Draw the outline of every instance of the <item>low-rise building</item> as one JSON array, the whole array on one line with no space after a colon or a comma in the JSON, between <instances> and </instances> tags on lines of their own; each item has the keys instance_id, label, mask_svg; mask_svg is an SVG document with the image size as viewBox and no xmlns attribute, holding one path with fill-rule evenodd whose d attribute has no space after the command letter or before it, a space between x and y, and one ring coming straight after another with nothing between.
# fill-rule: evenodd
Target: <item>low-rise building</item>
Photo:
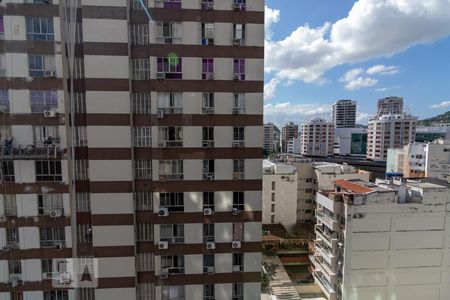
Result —
<instances>
[{"instance_id":1,"label":"low-rise building","mask_svg":"<svg viewBox=\"0 0 450 300\"><path fill-rule=\"evenodd\" d=\"M437 139L450 139L450 126L434 126L426 127L422 126L416 128L416 132L415 139L416 142L431 142Z\"/></svg>"},{"instance_id":2,"label":"low-rise building","mask_svg":"<svg viewBox=\"0 0 450 300\"><path fill-rule=\"evenodd\" d=\"M315 227L316 235L314 254L309 257L314 264L314 278L329 300L340 299L350 300L363 299L394 299L399 300L450 299L448 263L450 254L448 237L450 233L447 208L450 203L450 190L447 186L430 183L425 180L378 180L375 184L360 180L336 180L332 190L320 190L317 194L317 223Z\"/></svg>"},{"instance_id":3,"label":"low-rise building","mask_svg":"<svg viewBox=\"0 0 450 300\"><path fill-rule=\"evenodd\" d=\"M441 179L446 181L450 183L450 140L439 139L431 143L427 143L426 163L426 167L425 176L427 177Z\"/></svg>"},{"instance_id":4,"label":"low-rise building","mask_svg":"<svg viewBox=\"0 0 450 300\"><path fill-rule=\"evenodd\" d=\"M388 174L401 175L406 178L421 178L425 177L426 169L426 162L428 143L416 143L418 142L405 145L402 149L389 149L388 152L386 166L386 173Z\"/></svg>"},{"instance_id":5,"label":"low-rise building","mask_svg":"<svg viewBox=\"0 0 450 300\"><path fill-rule=\"evenodd\" d=\"M361 156L365 156L367 152L367 129L360 127L355 128L335 128L334 135L334 144L333 153L336 155L344 155Z\"/></svg>"}]
</instances>

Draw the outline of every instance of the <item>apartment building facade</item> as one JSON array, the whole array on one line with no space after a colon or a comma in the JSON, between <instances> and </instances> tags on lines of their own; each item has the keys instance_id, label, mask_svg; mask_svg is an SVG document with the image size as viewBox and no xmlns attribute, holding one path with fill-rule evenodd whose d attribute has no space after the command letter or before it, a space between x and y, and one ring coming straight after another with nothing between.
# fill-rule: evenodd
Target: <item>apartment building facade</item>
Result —
<instances>
[{"instance_id":1,"label":"apartment building facade","mask_svg":"<svg viewBox=\"0 0 450 300\"><path fill-rule=\"evenodd\" d=\"M421 299L430 299L443 300L449 297L448 282L449 278L448 269L449 246L447 237L450 229L446 221L449 212L446 207L450 203L449 188L445 186L429 183L425 181L381 180L375 184L360 180L336 180L334 191L320 191L317 195L317 215L315 251L310 257L314 265L314 278L328 299L396 299L400 300Z\"/></svg>"},{"instance_id":2,"label":"apartment building facade","mask_svg":"<svg viewBox=\"0 0 450 300\"><path fill-rule=\"evenodd\" d=\"M339 100L333 104L332 111L332 120L335 128L354 128L356 124L356 116L357 102L350 100Z\"/></svg>"},{"instance_id":3,"label":"apartment building facade","mask_svg":"<svg viewBox=\"0 0 450 300\"><path fill-rule=\"evenodd\" d=\"M81 299L259 299L260 290L261 188L264 32L264 0L151 0L147 1L127 0L6 1L0 4L3 39L0 57L3 71L1 98L2 182L0 258L0 299ZM53 287L53 283L71 283L55 265L57 259L95 260L98 264L97 285L78 288Z\"/></svg>"},{"instance_id":4,"label":"apartment building facade","mask_svg":"<svg viewBox=\"0 0 450 300\"><path fill-rule=\"evenodd\" d=\"M282 127L281 132L281 151L285 153L287 152L288 147L288 143L291 138L298 138L299 132L299 128L298 124L294 124L293 122L289 122Z\"/></svg>"},{"instance_id":5,"label":"apartment building facade","mask_svg":"<svg viewBox=\"0 0 450 300\"><path fill-rule=\"evenodd\" d=\"M334 143L334 127L333 123L332 123L320 118L316 118L302 125L301 146L301 155L318 156L324 156L333 155Z\"/></svg>"},{"instance_id":6,"label":"apartment building facade","mask_svg":"<svg viewBox=\"0 0 450 300\"><path fill-rule=\"evenodd\" d=\"M264 124L264 139L263 148L264 152L269 153L271 153L280 151L280 131L277 126L272 123L266 123L268 124Z\"/></svg>"}]
</instances>

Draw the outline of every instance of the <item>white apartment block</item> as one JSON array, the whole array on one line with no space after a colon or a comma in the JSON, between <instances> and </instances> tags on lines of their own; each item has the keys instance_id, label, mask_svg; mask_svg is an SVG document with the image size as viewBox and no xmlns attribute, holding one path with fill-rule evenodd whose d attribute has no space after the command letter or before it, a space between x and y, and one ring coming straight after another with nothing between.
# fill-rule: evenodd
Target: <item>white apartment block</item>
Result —
<instances>
[{"instance_id":1,"label":"white apartment block","mask_svg":"<svg viewBox=\"0 0 450 300\"><path fill-rule=\"evenodd\" d=\"M262 184L261 157L263 130L264 0L3 0L0 4L0 37L3 46L0 51L0 108L1 169L0 234L0 293L1 300L94 300L119 299L182 300L213 299L254 300L260 297L260 252L262 205ZM53 288L52 278L66 282L65 271L54 266L57 258L95 258L98 262L98 285L87 288Z\"/></svg>"},{"instance_id":2,"label":"white apartment block","mask_svg":"<svg viewBox=\"0 0 450 300\"><path fill-rule=\"evenodd\" d=\"M395 180L381 180L375 184L360 180L336 180L334 190L322 190L317 194L316 229L315 252L311 259L315 266L314 279L329 299L358 300L362 299L431 300L442 300L450 298L449 264L450 244L448 239L450 232L448 207L450 203L449 188L424 181L405 181Z\"/></svg>"},{"instance_id":3,"label":"white apartment block","mask_svg":"<svg viewBox=\"0 0 450 300\"><path fill-rule=\"evenodd\" d=\"M267 123L269 124L264 124L264 134L263 149L266 153L270 153L279 151L280 149L280 130L272 123Z\"/></svg>"},{"instance_id":4,"label":"white apartment block","mask_svg":"<svg viewBox=\"0 0 450 300\"><path fill-rule=\"evenodd\" d=\"M334 133L334 147L333 152L335 155L358 156L365 156L367 152L367 129L358 127L356 128L335 128Z\"/></svg>"},{"instance_id":5,"label":"white apartment block","mask_svg":"<svg viewBox=\"0 0 450 300\"><path fill-rule=\"evenodd\" d=\"M324 156L333 155L334 141L334 127L333 123L328 122L323 119L316 118L302 125L301 147L302 149L301 154L311 156Z\"/></svg>"},{"instance_id":6,"label":"white apartment block","mask_svg":"<svg viewBox=\"0 0 450 300\"><path fill-rule=\"evenodd\" d=\"M356 124L356 116L357 102L350 100L339 100L333 104L332 111L332 120L335 128L354 128Z\"/></svg>"},{"instance_id":7,"label":"white apartment block","mask_svg":"<svg viewBox=\"0 0 450 300\"><path fill-rule=\"evenodd\" d=\"M450 183L450 139L440 139L433 142L427 144L426 151L426 157L425 176L431 178L435 178L439 179L444 180Z\"/></svg>"}]
</instances>

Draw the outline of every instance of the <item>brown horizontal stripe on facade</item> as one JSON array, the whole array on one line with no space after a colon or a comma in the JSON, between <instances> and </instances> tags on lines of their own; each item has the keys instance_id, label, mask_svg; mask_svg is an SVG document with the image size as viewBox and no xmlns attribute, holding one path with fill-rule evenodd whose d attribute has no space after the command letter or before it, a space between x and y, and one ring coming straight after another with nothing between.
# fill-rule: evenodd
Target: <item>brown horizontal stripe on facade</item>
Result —
<instances>
[{"instance_id":1,"label":"brown horizontal stripe on facade","mask_svg":"<svg viewBox=\"0 0 450 300\"><path fill-rule=\"evenodd\" d=\"M15 114L17 113L0 113L0 118L2 121L2 125L20 125L43 126L56 126L65 124L65 117L62 115L58 117L53 118L45 117L43 113Z\"/></svg>"},{"instance_id":2,"label":"brown horizontal stripe on facade","mask_svg":"<svg viewBox=\"0 0 450 300\"><path fill-rule=\"evenodd\" d=\"M69 189L67 185L63 183L53 182L48 182L26 183L20 183L4 182L0 185L0 189L3 194L42 194L40 193L53 194L68 193Z\"/></svg>"},{"instance_id":3,"label":"brown horizontal stripe on facade","mask_svg":"<svg viewBox=\"0 0 450 300\"><path fill-rule=\"evenodd\" d=\"M95 246L94 249L94 256L97 257L122 257L135 256L135 250L134 246L111 246L105 247Z\"/></svg>"},{"instance_id":4,"label":"brown horizontal stripe on facade","mask_svg":"<svg viewBox=\"0 0 450 300\"><path fill-rule=\"evenodd\" d=\"M160 250L154 242L137 242L137 253L153 253L156 255L163 255L167 254L178 255L201 254L226 253L238 252L242 253L247 252L261 252L261 242L241 242L241 248L237 249L232 248L231 242L227 243L215 243L216 249L212 250L208 250L205 243L199 244L171 244L167 250Z\"/></svg>"},{"instance_id":5,"label":"brown horizontal stripe on facade","mask_svg":"<svg viewBox=\"0 0 450 300\"><path fill-rule=\"evenodd\" d=\"M82 15L84 19L116 19L127 20L127 7L123 6L102 6L86 5L82 5ZM148 24L148 17L147 22Z\"/></svg>"},{"instance_id":6,"label":"brown horizontal stripe on facade","mask_svg":"<svg viewBox=\"0 0 450 300\"><path fill-rule=\"evenodd\" d=\"M134 215L132 214L93 214L92 216L91 214L92 225L95 226L117 226L134 225Z\"/></svg>"},{"instance_id":7,"label":"brown horizontal stripe on facade","mask_svg":"<svg viewBox=\"0 0 450 300\"><path fill-rule=\"evenodd\" d=\"M151 159L223 159L247 159L262 158L262 148L171 148L157 149L141 147L137 148L133 148L134 154L134 159L140 159L144 160ZM101 160L128 160L132 158L131 154L133 149L129 148L85 148L77 147L75 149L76 157L80 159Z\"/></svg>"},{"instance_id":8,"label":"brown horizontal stripe on facade","mask_svg":"<svg viewBox=\"0 0 450 300\"><path fill-rule=\"evenodd\" d=\"M9 251L0 251L0 260L23 259L37 259L58 258L68 258L72 256L72 248L67 248L59 250L53 248L42 248L38 249L17 249Z\"/></svg>"},{"instance_id":9,"label":"brown horizontal stripe on facade","mask_svg":"<svg viewBox=\"0 0 450 300\"><path fill-rule=\"evenodd\" d=\"M12 89L19 90L23 89L34 90L63 90L63 83L62 79L58 78L46 78L16 77L0 77L0 89Z\"/></svg>"},{"instance_id":10,"label":"brown horizontal stripe on facade","mask_svg":"<svg viewBox=\"0 0 450 300\"><path fill-rule=\"evenodd\" d=\"M90 182L89 189L91 193L131 193L133 190L133 183L130 181L108 181L104 182Z\"/></svg>"},{"instance_id":11,"label":"brown horizontal stripe on facade","mask_svg":"<svg viewBox=\"0 0 450 300\"><path fill-rule=\"evenodd\" d=\"M217 212L211 216L206 216L201 212L178 212L171 213L166 217L159 217L158 214L151 212L141 212L136 213L137 222L150 222L156 224L194 223L210 224L211 223L222 223L245 222L262 222L262 212L258 211L244 211L238 215L234 215L230 212Z\"/></svg>"},{"instance_id":12,"label":"brown horizontal stripe on facade","mask_svg":"<svg viewBox=\"0 0 450 300\"><path fill-rule=\"evenodd\" d=\"M249 23L264 24L264 11L235 11L231 10L232 4L230 1L230 10L209 10L209 11L197 9L175 9L151 8L151 13L153 20L157 21L186 22L194 22L211 23L215 22L226 23L233 23L244 24ZM144 11L135 10L131 12L131 23L136 23L143 24L148 23L148 18Z\"/></svg>"},{"instance_id":13,"label":"brown horizontal stripe on facade","mask_svg":"<svg viewBox=\"0 0 450 300\"><path fill-rule=\"evenodd\" d=\"M209 274L170 274L167 279L163 280L157 277L157 285L165 286L168 285L201 285L207 283L213 284L228 283L238 283L257 282L261 281L261 272L236 272L234 273L216 273L211 275Z\"/></svg>"},{"instance_id":14,"label":"brown horizontal stripe on facade","mask_svg":"<svg viewBox=\"0 0 450 300\"><path fill-rule=\"evenodd\" d=\"M155 272L154 271L152 272L137 272L137 279L138 283L155 282L156 280Z\"/></svg>"},{"instance_id":15,"label":"brown horizontal stripe on facade","mask_svg":"<svg viewBox=\"0 0 450 300\"><path fill-rule=\"evenodd\" d=\"M61 48L60 42L48 41L27 41L9 40L11 41L0 40L0 53L27 53L34 54L32 53L41 54L54 54L59 46L59 53Z\"/></svg>"},{"instance_id":16,"label":"brown horizontal stripe on facade","mask_svg":"<svg viewBox=\"0 0 450 300\"><path fill-rule=\"evenodd\" d=\"M0 228L23 227L38 227L42 228L42 227L65 226L70 226L70 217L61 217L53 218L49 216L33 216L31 217L7 217L7 221L0 223Z\"/></svg>"},{"instance_id":17,"label":"brown horizontal stripe on facade","mask_svg":"<svg viewBox=\"0 0 450 300\"><path fill-rule=\"evenodd\" d=\"M218 92L241 93L263 93L263 81L243 81L221 80L155 80L151 80L133 81L133 85L132 92L139 93L148 93L152 91L161 92ZM91 78L85 78L85 87L86 91L129 91L129 80L126 78L121 79Z\"/></svg>"},{"instance_id":18,"label":"brown horizontal stripe on facade","mask_svg":"<svg viewBox=\"0 0 450 300\"><path fill-rule=\"evenodd\" d=\"M109 277L107 278L99 278L98 281L98 285L95 289L109 289L124 288L135 287L136 283L136 278L134 277Z\"/></svg>"},{"instance_id":19,"label":"brown horizontal stripe on facade","mask_svg":"<svg viewBox=\"0 0 450 300\"><path fill-rule=\"evenodd\" d=\"M25 16L53 17L59 16L59 5L42 4L20 3L6 3L6 6L0 8L0 15Z\"/></svg>"}]
</instances>

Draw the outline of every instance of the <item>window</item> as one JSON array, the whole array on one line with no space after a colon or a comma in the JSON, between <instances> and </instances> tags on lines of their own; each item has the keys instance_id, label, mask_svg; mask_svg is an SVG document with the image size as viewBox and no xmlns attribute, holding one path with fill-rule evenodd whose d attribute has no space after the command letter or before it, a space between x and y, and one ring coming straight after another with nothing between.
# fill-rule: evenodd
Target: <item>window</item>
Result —
<instances>
[{"instance_id":1,"label":"window","mask_svg":"<svg viewBox=\"0 0 450 300\"><path fill-rule=\"evenodd\" d=\"M159 3L159 7L174 9L177 9L182 8L181 1L182 0L160 0L162 1L157 1L157 6Z\"/></svg>"},{"instance_id":2,"label":"window","mask_svg":"<svg viewBox=\"0 0 450 300\"><path fill-rule=\"evenodd\" d=\"M73 74L73 78L77 79L81 79L85 77L84 62L84 58L82 57L74 57L74 63Z\"/></svg>"},{"instance_id":3,"label":"window","mask_svg":"<svg viewBox=\"0 0 450 300\"><path fill-rule=\"evenodd\" d=\"M131 44L137 46L141 46L148 45L149 43L149 25L147 24L131 24L130 27L131 40Z\"/></svg>"},{"instance_id":4,"label":"window","mask_svg":"<svg viewBox=\"0 0 450 300\"><path fill-rule=\"evenodd\" d=\"M214 79L214 59L210 58L204 59L206 58L202 59L202 79L205 80L209 80Z\"/></svg>"},{"instance_id":5,"label":"window","mask_svg":"<svg viewBox=\"0 0 450 300\"><path fill-rule=\"evenodd\" d=\"M182 255L162 255L161 258L161 268L164 269L169 269L167 270L169 274L178 273L184 273L184 256Z\"/></svg>"},{"instance_id":6,"label":"window","mask_svg":"<svg viewBox=\"0 0 450 300\"><path fill-rule=\"evenodd\" d=\"M80 44L83 43L83 37L82 22L76 22L75 35L75 42L76 44Z\"/></svg>"},{"instance_id":7,"label":"window","mask_svg":"<svg viewBox=\"0 0 450 300\"><path fill-rule=\"evenodd\" d=\"M160 227L160 240L163 241L167 241L171 244L180 244L184 243L184 224L161 224Z\"/></svg>"},{"instance_id":8,"label":"window","mask_svg":"<svg viewBox=\"0 0 450 300\"><path fill-rule=\"evenodd\" d=\"M235 24L233 25L234 37L234 45L241 45L241 47L244 43L245 37L245 24Z\"/></svg>"},{"instance_id":9,"label":"window","mask_svg":"<svg viewBox=\"0 0 450 300\"><path fill-rule=\"evenodd\" d=\"M4 215L7 216L17 216L17 208L16 195L14 194L4 194L2 195L3 201Z\"/></svg>"},{"instance_id":10,"label":"window","mask_svg":"<svg viewBox=\"0 0 450 300\"><path fill-rule=\"evenodd\" d=\"M86 113L86 94L84 93L73 93L73 101L74 101L73 105L73 109L75 113Z\"/></svg>"},{"instance_id":11,"label":"window","mask_svg":"<svg viewBox=\"0 0 450 300\"><path fill-rule=\"evenodd\" d=\"M141 5L141 0L130 0L131 4L131 9L136 10L143 10L142 3ZM145 4L145 1L144 2Z\"/></svg>"},{"instance_id":12,"label":"window","mask_svg":"<svg viewBox=\"0 0 450 300\"><path fill-rule=\"evenodd\" d=\"M133 128L134 132L134 146L137 147L151 147L151 127L135 127Z\"/></svg>"},{"instance_id":13,"label":"window","mask_svg":"<svg viewBox=\"0 0 450 300\"><path fill-rule=\"evenodd\" d=\"M69 300L68 291L66 290L55 290L51 291L44 291L43 296L44 294L43 300Z\"/></svg>"},{"instance_id":14,"label":"window","mask_svg":"<svg viewBox=\"0 0 450 300\"><path fill-rule=\"evenodd\" d=\"M160 180L182 180L183 178L183 160L164 160L159 162L159 168Z\"/></svg>"},{"instance_id":15,"label":"window","mask_svg":"<svg viewBox=\"0 0 450 300\"><path fill-rule=\"evenodd\" d=\"M77 242L80 244L92 243L92 229L90 225L88 224L77 224L77 233L76 231L77 237Z\"/></svg>"},{"instance_id":16,"label":"window","mask_svg":"<svg viewBox=\"0 0 450 300\"><path fill-rule=\"evenodd\" d=\"M182 97L182 93L175 93L171 92L173 93L158 93L158 107L159 109L163 109L164 113L171 114L180 114L183 112Z\"/></svg>"},{"instance_id":17,"label":"window","mask_svg":"<svg viewBox=\"0 0 450 300\"><path fill-rule=\"evenodd\" d=\"M233 225L233 233L232 240L235 241L243 241L244 233L244 223L240 222L234 222Z\"/></svg>"},{"instance_id":18,"label":"window","mask_svg":"<svg viewBox=\"0 0 450 300\"><path fill-rule=\"evenodd\" d=\"M136 256L136 264L137 272L149 272L154 271L154 257L153 253L137 253Z\"/></svg>"},{"instance_id":19,"label":"window","mask_svg":"<svg viewBox=\"0 0 450 300\"><path fill-rule=\"evenodd\" d=\"M235 272L242 272L244 269L244 254L242 253L232 253L232 271Z\"/></svg>"},{"instance_id":20,"label":"window","mask_svg":"<svg viewBox=\"0 0 450 300\"><path fill-rule=\"evenodd\" d=\"M153 209L152 193L150 192L135 192L134 195L134 199L137 211L152 211Z\"/></svg>"},{"instance_id":21,"label":"window","mask_svg":"<svg viewBox=\"0 0 450 300\"><path fill-rule=\"evenodd\" d=\"M75 160L75 179L78 180L88 180L89 178L89 171L88 160L84 159L85 160Z\"/></svg>"},{"instance_id":22,"label":"window","mask_svg":"<svg viewBox=\"0 0 450 300\"><path fill-rule=\"evenodd\" d=\"M181 193L160 193L160 207L164 207L168 209L171 212L183 212L184 210L184 193L180 192Z\"/></svg>"},{"instance_id":23,"label":"window","mask_svg":"<svg viewBox=\"0 0 450 300\"><path fill-rule=\"evenodd\" d=\"M214 169L214 160L203 160L203 180L213 180L214 178L215 173Z\"/></svg>"},{"instance_id":24,"label":"window","mask_svg":"<svg viewBox=\"0 0 450 300\"><path fill-rule=\"evenodd\" d=\"M241 283L233 283L232 286L232 299L235 300L243 300L243 284Z\"/></svg>"},{"instance_id":25,"label":"window","mask_svg":"<svg viewBox=\"0 0 450 300\"><path fill-rule=\"evenodd\" d=\"M54 260L52 259L44 259L42 260L41 261L41 265L43 277L43 279L51 279L52 277L53 271L57 269L53 267Z\"/></svg>"},{"instance_id":26,"label":"window","mask_svg":"<svg viewBox=\"0 0 450 300\"><path fill-rule=\"evenodd\" d=\"M21 280L22 276L21 260L8 260L9 279L11 280L13 279L17 279Z\"/></svg>"},{"instance_id":27,"label":"window","mask_svg":"<svg viewBox=\"0 0 450 300\"><path fill-rule=\"evenodd\" d=\"M275 190L276 186L276 185L275 181L272 181L272 190Z\"/></svg>"},{"instance_id":28,"label":"window","mask_svg":"<svg viewBox=\"0 0 450 300\"><path fill-rule=\"evenodd\" d=\"M237 180L244 179L245 175L245 160L241 159L237 159L239 160L233 160L233 179Z\"/></svg>"},{"instance_id":29,"label":"window","mask_svg":"<svg viewBox=\"0 0 450 300\"><path fill-rule=\"evenodd\" d=\"M203 288L203 299L206 300L214 300L215 298L215 285L213 284L205 284Z\"/></svg>"},{"instance_id":30,"label":"window","mask_svg":"<svg viewBox=\"0 0 450 300\"><path fill-rule=\"evenodd\" d=\"M56 77L56 69L55 60L54 56L49 55L33 54L28 54L29 77Z\"/></svg>"},{"instance_id":31,"label":"window","mask_svg":"<svg viewBox=\"0 0 450 300\"><path fill-rule=\"evenodd\" d=\"M245 143L245 128L243 127L234 127L233 130L233 147L244 147Z\"/></svg>"},{"instance_id":32,"label":"window","mask_svg":"<svg viewBox=\"0 0 450 300\"><path fill-rule=\"evenodd\" d=\"M63 211L63 196L60 194L43 194L41 195L37 195L38 199L38 211L39 215L46 215L50 214L51 211L55 210L59 210Z\"/></svg>"},{"instance_id":33,"label":"window","mask_svg":"<svg viewBox=\"0 0 450 300\"><path fill-rule=\"evenodd\" d=\"M214 43L214 37L215 27L214 23L202 23L202 45L213 45Z\"/></svg>"},{"instance_id":34,"label":"window","mask_svg":"<svg viewBox=\"0 0 450 300\"><path fill-rule=\"evenodd\" d=\"M215 260L215 255L213 254L204 254L203 257L203 272L206 273L210 273L212 268L212 272L214 272Z\"/></svg>"},{"instance_id":35,"label":"window","mask_svg":"<svg viewBox=\"0 0 450 300\"><path fill-rule=\"evenodd\" d=\"M151 179L152 177L152 161L150 160L134 160L134 173L135 179Z\"/></svg>"},{"instance_id":36,"label":"window","mask_svg":"<svg viewBox=\"0 0 450 300\"><path fill-rule=\"evenodd\" d=\"M245 112L245 94L239 93L235 93L233 99L233 114L244 114Z\"/></svg>"},{"instance_id":37,"label":"window","mask_svg":"<svg viewBox=\"0 0 450 300\"><path fill-rule=\"evenodd\" d=\"M4 38L4 17L2 16L0 16L0 39L3 40Z\"/></svg>"},{"instance_id":38,"label":"window","mask_svg":"<svg viewBox=\"0 0 450 300\"><path fill-rule=\"evenodd\" d=\"M36 126L32 129L34 129L34 145L40 147L44 145L56 144L59 143L59 130L58 126Z\"/></svg>"},{"instance_id":39,"label":"window","mask_svg":"<svg viewBox=\"0 0 450 300\"><path fill-rule=\"evenodd\" d=\"M19 248L19 233L18 228L14 227L15 228L6 228L5 233L6 231L6 246L12 248L12 249L16 249Z\"/></svg>"},{"instance_id":40,"label":"window","mask_svg":"<svg viewBox=\"0 0 450 300\"><path fill-rule=\"evenodd\" d=\"M94 288L90 288L82 287L83 288L79 288L79 292L80 300L94 300L95 298L95 290Z\"/></svg>"},{"instance_id":41,"label":"window","mask_svg":"<svg viewBox=\"0 0 450 300\"><path fill-rule=\"evenodd\" d=\"M246 8L246 0L233 0L234 8L236 10L245 10Z\"/></svg>"},{"instance_id":42,"label":"window","mask_svg":"<svg viewBox=\"0 0 450 300\"><path fill-rule=\"evenodd\" d=\"M156 39L158 43L170 44L178 42L180 42L182 37L182 24L180 23L162 22L158 22L156 27L157 29Z\"/></svg>"},{"instance_id":43,"label":"window","mask_svg":"<svg viewBox=\"0 0 450 300\"><path fill-rule=\"evenodd\" d=\"M43 247L51 247L65 245L65 228L63 227L51 227L47 228L40 228L40 246Z\"/></svg>"},{"instance_id":44,"label":"window","mask_svg":"<svg viewBox=\"0 0 450 300\"><path fill-rule=\"evenodd\" d=\"M1 162L2 166L1 173L1 179L4 181L10 182L14 182L15 181L14 168L14 162L12 161L5 161L5 160Z\"/></svg>"},{"instance_id":45,"label":"window","mask_svg":"<svg viewBox=\"0 0 450 300\"><path fill-rule=\"evenodd\" d=\"M11 127L9 126L0 126L0 143L2 140L4 145L4 140L10 139L11 137Z\"/></svg>"},{"instance_id":46,"label":"window","mask_svg":"<svg viewBox=\"0 0 450 300\"><path fill-rule=\"evenodd\" d=\"M214 147L214 127L203 127L202 130L202 146L205 147Z\"/></svg>"},{"instance_id":47,"label":"window","mask_svg":"<svg viewBox=\"0 0 450 300\"><path fill-rule=\"evenodd\" d=\"M203 241L204 243L209 242L214 242L215 240L215 228L214 223L210 223L212 224L203 224Z\"/></svg>"},{"instance_id":48,"label":"window","mask_svg":"<svg viewBox=\"0 0 450 300\"><path fill-rule=\"evenodd\" d=\"M202 10L210 10L214 9L214 0L201 0L201 6Z\"/></svg>"},{"instance_id":49,"label":"window","mask_svg":"<svg viewBox=\"0 0 450 300\"><path fill-rule=\"evenodd\" d=\"M157 60L157 79L182 79L182 58L175 56L170 56L168 57L158 57Z\"/></svg>"},{"instance_id":50,"label":"window","mask_svg":"<svg viewBox=\"0 0 450 300\"><path fill-rule=\"evenodd\" d=\"M0 76L6 76L6 61L5 54L0 54Z\"/></svg>"},{"instance_id":51,"label":"window","mask_svg":"<svg viewBox=\"0 0 450 300\"><path fill-rule=\"evenodd\" d=\"M61 161L37 161L35 162L36 172L36 181L62 181L62 176Z\"/></svg>"},{"instance_id":52,"label":"window","mask_svg":"<svg viewBox=\"0 0 450 300\"><path fill-rule=\"evenodd\" d=\"M131 94L132 108L132 112L135 114L151 114L151 105L150 94L142 93L133 93Z\"/></svg>"},{"instance_id":53,"label":"window","mask_svg":"<svg viewBox=\"0 0 450 300\"><path fill-rule=\"evenodd\" d=\"M235 208L239 211L243 211L244 209L244 192L233 192L233 208Z\"/></svg>"},{"instance_id":54,"label":"window","mask_svg":"<svg viewBox=\"0 0 450 300\"><path fill-rule=\"evenodd\" d=\"M53 18L49 17L27 17L26 20L27 40L39 40L50 41L54 40L54 33Z\"/></svg>"},{"instance_id":55,"label":"window","mask_svg":"<svg viewBox=\"0 0 450 300\"><path fill-rule=\"evenodd\" d=\"M245 80L245 59L234 59L233 62L233 72L234 76L233 79L238 80Z\"/></svg>"},{"instance_id":56,"label":"window","mask_svg":"<svg viewBox=\"0 0 450 300\"><path fill-rule=\"evenodd\" d=\"M271 201L274 202L275 200L275 193L272 193L271 196Z\"/></svg>"},{"instance_id":57,"label":"window","mask_svg":"<svg viewBox=\"0 0 450 300\"><path fill-rule=\"evenodd\" d=\"M161 300L180 300L185 299L185 287L183 286L162 286L161 289Z\"/></svg>"},{"instance_id":58,"label":"window","mask_svg":"<svg viewBox=\"0 0 450 300\"><path fill-rule=\"evenodd\" d=\"M275 213L275 204L272 203L271 206L271 213Z\"/></svg>"},{"instance_id":59,"label":"window","mask_svg":"<svg viewBox=\"0 0 450 300\"><path fill-rule=\"evenodd\" d=\"M182 147L183 143L183 128L181 127L159 127L159 147Z\"/></svg>"},{"instance_id":60,"label":"window","mask_svg":"<svg viewBox=\"0 0 450 300\"><path fill-rule=\"evenodd\" d=\"M203 93L202 100L202 113L206 114L210 114L214 113L214 93Z\"/></svg>"},{"instance_id":61,"label":"window","mask_svg":"<svg viewBox=\"0 0 450 300\"><path fill-rule=\"evenodd\" d=\"M203 192L203 209L208 208L208 209L212 209L214 212L214 205L215 199L214 194L215 196L214 192Z\"/></svg>"},{"instance_id":62,"label":"window","mask_svg":"<svg viewBox=\"0 0 450 300\"><path fill-rule=\"evenodd\" d=\"M155 295L155 288L154 283L138 283L136 289L136 299L139 300L143 300L154 299Z\"/></svg>"},{"instance_id":63,"label":"window","mask_svg":"<svg viewBox=\"0 0 450 300\"><path fill-rule=\"evenodd\" d=\"M86 147L87 145L87 127L85 126L76 126L75 129L75 146L78 147Z\"/></svg>"},{"instance_id":64,"label":"window","mask_svg":"<svg viewBox=\"0 0 450 300\"><path fill-rule=\"evenodd\" d=\"M4 112L10 112L10 108L9 95L8 90L0 90L0 112L6 113Z\"/></svg>"},{"instance_id":65,"label":"window","mask_svg":"<svg viewBox=\"0 0 450 300\"><path fill-rule=\"evenodd\" d=\"M90 212L90 202L89 193L76 193L76 202L77 212Z\"/></svg>"},{"instance_id":66,"label":"window","mask_svg":"<svg viewBox=\"0 0 450 300\"><path fill-rule=\"evenodd\" d=\"M153 241L153 227L151 223L137 223L137 240L140 241Z\"/></svg>"},{"instance_id":67,"label":"window","mask_svg":"<svg viewBox=\"0 0 450 300\"><path fill-rule=\"evenodd\" d=\"M150 60L148 59L132 59L130 60L130 64L131 76L132 80L149 80L150 78Z\"/></svg>"},{"instance_id":68,"label":"window","mask_svg":"<svg viewBox=\"0 0 450 300\"><path fill-rule=\"evenodd\" d=\"M54 2L51 0L26 0L23 2L27 3L40 4L51 4Z\"/></svg>"}]
</instances>

